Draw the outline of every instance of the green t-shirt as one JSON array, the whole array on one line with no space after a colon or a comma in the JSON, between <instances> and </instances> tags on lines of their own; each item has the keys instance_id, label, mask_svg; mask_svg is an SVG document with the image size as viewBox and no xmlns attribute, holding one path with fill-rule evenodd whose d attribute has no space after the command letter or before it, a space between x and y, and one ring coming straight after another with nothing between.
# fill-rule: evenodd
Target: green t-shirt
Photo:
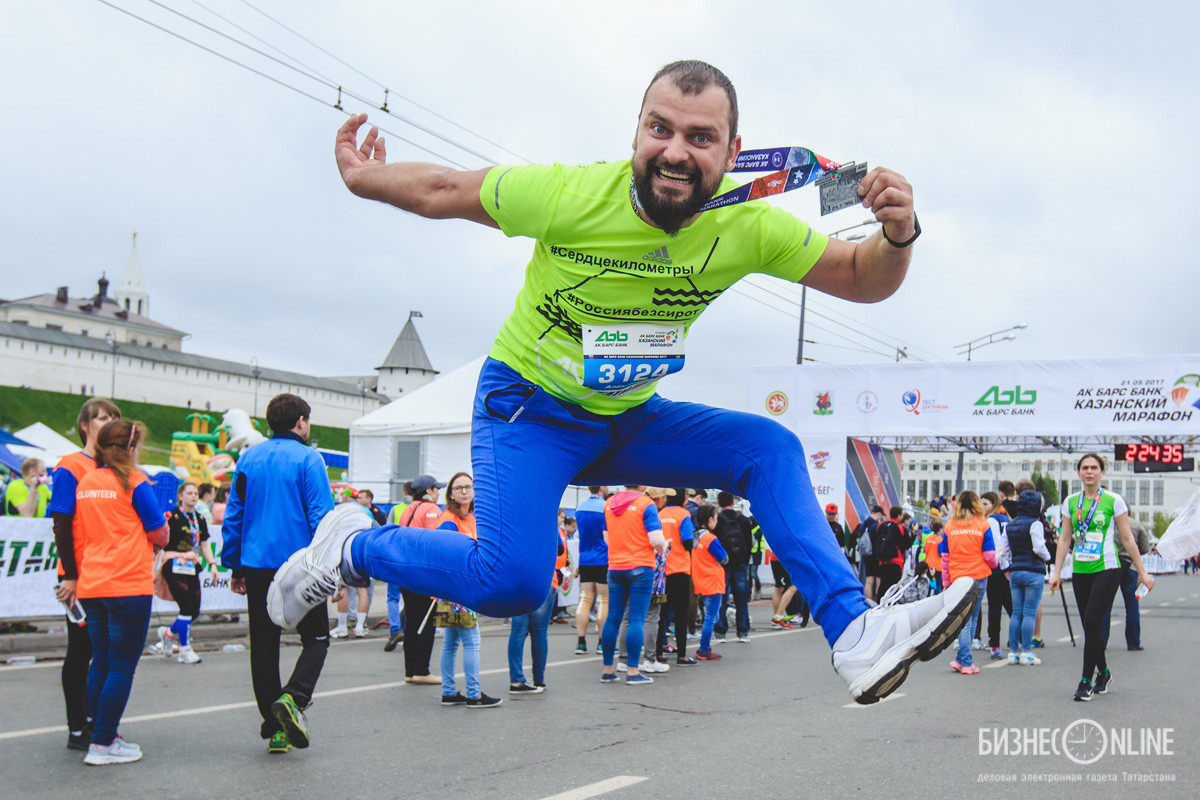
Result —
<instances>
[{"instance_id":1,"label":"green t-shirt","mask_svg":"<svg viewBox=\"0 0 1200 800\"><path fill-rule=\"evenodd\" d=\"M826 249L828 238L782 209L757 200L702 213L694 223L673 237L643 221L634 210L630 198L631 168L629 161L574 167L561 164L494 168L486 176L479 196L484 207L507 236L527 236L537 240L514 310L505 321L490 354L552 394L599 414L617 414L650 398L658 382L651 379L624 393L608 392L583 385L582 327L634 323L650 323L683 326L683 336L698 315L728 287L754 271L796 282L809 271ZM721 190L737 185L727 177Z\"/></svg>"},{"instance_id":2,"label":"green t-shirt","mask_svg":"<svg viewBox=\"0 0 1200 800\"><path fill-rule=\"evenodd\" d=\"M1085 533L1081 529L1091 510L1093 501L1082 497L1082 493L1071 494L1067 499L1067 510L1074 530L1073 561L1072 569L1076 573L1094 573L1117 568L1119 564L1114 538L1118 535L1115 523L1116 518L1129 510L1125 500L1118 494L1103 489L1098 506Z\"/></svg>"},{"instance_id":3,"label":"green t-shirt","mask_svg":"<svg viewBox=\"0 0 1200 800\"><path fill-rule=\"evenodd\" d=\"M18 507L29 499L29 488L21 478L15 477L5 490L5 514L11 516L19 516ZM51 493L48 487L42 484L37 484L38 500L33 516L40 518L45 516L47 506L51 497Z\"/></svg>"}]
</instances>

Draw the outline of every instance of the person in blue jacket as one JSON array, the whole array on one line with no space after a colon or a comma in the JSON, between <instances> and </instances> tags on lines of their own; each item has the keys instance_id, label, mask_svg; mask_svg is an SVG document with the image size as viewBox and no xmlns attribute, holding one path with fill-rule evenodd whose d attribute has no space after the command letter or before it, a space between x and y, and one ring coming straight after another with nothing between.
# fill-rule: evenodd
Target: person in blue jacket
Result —
<instances>
[{"instance_id":1,"label":"person in blue jacket","mask_svg":"<svg viewBox=\"0 0 1200 800\"><path fill-rule=\"evenodd\" d=\"M308 746L307 724L302 710L309 704L328 650L329 619L324 602L316 606L296 625L303 647L287 685L282 687L279 666L281 628L273 623L267 612L267 591L277 569L295 552L309 545L320 520L334 508L325 465L318 452L309 446L311 406L300 397L284 393L272 398L265 412L273 437L245 451L238 459L222 527L222 565L232 570L231 590L248 598L251 674L254 693L262 719L260 735L269 741L269 753L285 753L292 747ZM362 506L357 506L365 517L370 515Z\"/></svg>"}]
</instances>

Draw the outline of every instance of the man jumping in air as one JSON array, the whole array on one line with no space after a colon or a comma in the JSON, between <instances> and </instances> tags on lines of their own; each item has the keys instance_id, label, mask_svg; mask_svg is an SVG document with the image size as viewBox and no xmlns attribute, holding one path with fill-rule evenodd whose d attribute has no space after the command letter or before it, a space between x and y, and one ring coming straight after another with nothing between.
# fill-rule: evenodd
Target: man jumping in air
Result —
<instances>
[{"instance_id":1,"label":"man jumping in air","mask_svg":"<svg viewBox=\"0 0 1200 800\"><path fill-rule=\"evenodd\" d=\"M585 166L537 165L462 171L426 163L386 163L384 141L373 127L359 146L357 134L367 115L354 115L339 129L334 154L349 191L431 219L465 219L536 240L523 287L482 369L473 408L472 465L477 492L477 540L436 531L368 526L366 515L335 510L323 520L311 547L293 556L277 573L269 599L271 617L288 628L345 584L362 585L369 576L501 617L527 613L544 600L557 549L554 519L566 485L715 486L750 500L755 517L824 631L833 651L833 665L858 703L872 704L895 690L916 660L930 660L954 640L972 606L973 582L959 580L941 595L916 603L870 605L828 526L811 486L800 441L782 425L760 416L663 399L654 391L658 378L683 366L682 339L701 312L726 289L751 271L773 275L850 301L877 302L893 294L905 277L918 228L910 185L897 173L877 166L862 181L858 192L883 229L860 243L832 240L778 207L757 200L700 211L710 198L737 185L725 176L741 151L736 94L726 75L700 61L667 64L650 82L638 117L631 160Z\"/></svg>"}]
</instances>

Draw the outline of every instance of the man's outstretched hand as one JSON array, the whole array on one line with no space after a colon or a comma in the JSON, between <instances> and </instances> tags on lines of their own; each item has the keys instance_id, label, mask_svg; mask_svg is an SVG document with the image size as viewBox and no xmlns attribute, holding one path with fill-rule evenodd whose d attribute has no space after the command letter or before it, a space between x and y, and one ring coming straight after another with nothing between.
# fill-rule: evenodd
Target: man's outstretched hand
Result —
<instances>
[{"instance_id":1,"label":"man's outstretched hand","mask_svg":"<svg viewBox=\"0 0 1200 800\"><path fill-rule=\"evenodd\" d=\"M384 166L386 162L385 143L376 126L370 128L360 147L357 140L357 132L367 119L366 113L353 115L338 129L335 145L335 156L340 175L346 185L353 193L358 194L355 187L362 175L368 171Z\"/></svg>"}]
</instances>

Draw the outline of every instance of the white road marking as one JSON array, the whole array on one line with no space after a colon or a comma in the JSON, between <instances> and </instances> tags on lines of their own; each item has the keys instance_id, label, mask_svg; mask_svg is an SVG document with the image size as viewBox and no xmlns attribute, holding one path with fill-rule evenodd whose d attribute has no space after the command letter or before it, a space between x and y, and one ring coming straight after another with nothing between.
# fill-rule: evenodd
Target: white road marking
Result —
<instances>
[{"instance_id":1,"label":"white road marking","mask_svg":"<svg viewBox=\"0 0 1200 800\"><path fill-rule=\"evenodd\" d=\"M1167 602L1163 602L1159 603L1159 607L1165 607L1170 605L1170 601L1165 601Z\"/></svg>"},{"instance_id":2,"label":"white road marking","mask_svg":"<svg viewBox=\"0 0 1200 800\"><path fill-rule=\"evenodd\" d=\"M982 667L984 669L995 669L1003 667L1008 666L1007 659L995 661Z\"/></svg>"},{"instance_id":3,"label":"white road marking","mask_svg":"<svg viewBox=\"0 0 1200 800\"><path fill-rule=\"evenodd\" d=\"M1071 642L1072 638L1070 635L1064 637L1060 637L1057 641L1061 643Z\"/></svg>"},{"instance_id":4,"label":"white road marking","mask_svg":"<svg viewBox=\"0 0 1200 800\"><path fill-rule=\"evenodd\" d=\"M638 776L614 776L614 777L546 797L542 800L584 800L646 781L648 777Z\"/></svg>"},{"instance_id":5,"label":"white road marking","mask_svg":"<svg viewBox=\"0 0 1200 800\"><path fill-rule=\"evenodd\" d=\"M1186 602L1187 598L1185 597L1180 597L1179 599L1178 597L1176 602L1180 602L1181 603Z\"/></svg>"}]
</instances>

